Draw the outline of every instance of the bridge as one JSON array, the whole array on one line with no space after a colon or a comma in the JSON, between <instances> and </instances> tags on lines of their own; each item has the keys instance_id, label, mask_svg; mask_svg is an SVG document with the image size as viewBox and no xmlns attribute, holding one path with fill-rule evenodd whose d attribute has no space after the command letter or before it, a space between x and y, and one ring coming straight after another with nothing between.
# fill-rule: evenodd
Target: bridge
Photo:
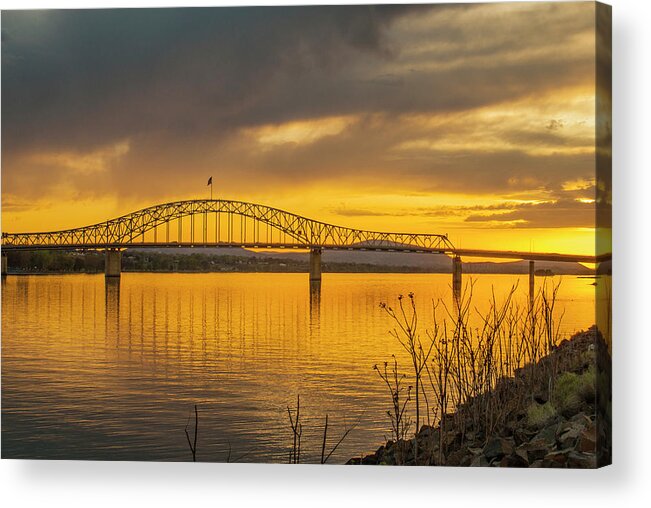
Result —
<instances>
[{"instance_id":1,"label":"bridge","mask_svg":"<svg viewBox=\"0 0 651 508\"><path fill-rule=\"evenodd\" d=\"M456 249L446 235L380 232L339 226L311 219L272 207L240 201L216 199L178 201L149 207L103 222L83 227L49 232L19 233L2 233L2 273L7 274L7 260L4 251L21 250L103 250L105 254L105 277L120 277L122 250L130 248L216 247L240 247L258 249L301 249L310 251L309 274L310 281L321 281L321 254L323 250L345 250L437 253L452 256L453 288L456 292L461 290L461 256L476 257L494 257L530 260L530 292L533 292L534 260L586 262L594 263L601 261L593 256L508 251Z\"/></svg>"}]
</instances>

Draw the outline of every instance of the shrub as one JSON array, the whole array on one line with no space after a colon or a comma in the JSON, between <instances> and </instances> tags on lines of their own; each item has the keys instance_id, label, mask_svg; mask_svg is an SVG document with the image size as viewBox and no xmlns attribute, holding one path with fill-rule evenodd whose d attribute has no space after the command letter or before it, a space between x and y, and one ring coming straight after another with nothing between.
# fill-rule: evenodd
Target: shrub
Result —
<instances>
[{"instance_id":1,"label":"shrub","mask_svg":"<svg viewBox=\"0 0 651 508\"><path fill-rule=\"evenodd\" d=\"M595 401L596 385L596 374L593 366L580 375L566 371L557 378L553 395L553 400L555 405L562 414L571 414L579 410L583 403L589 403Z\"/></svg>"},{"instance_id":2,"label":"shrub","mask_svg":"<svg viewBox=\"0 0 651 508\"><path fill-rule=\"evenodd\" d=\"M539 404L534 401L527 409L527 424L531 427L538 429L544 427L554 419L557 415L556 409L550 401L543 404Z\"/></svg>"}]
</instances>

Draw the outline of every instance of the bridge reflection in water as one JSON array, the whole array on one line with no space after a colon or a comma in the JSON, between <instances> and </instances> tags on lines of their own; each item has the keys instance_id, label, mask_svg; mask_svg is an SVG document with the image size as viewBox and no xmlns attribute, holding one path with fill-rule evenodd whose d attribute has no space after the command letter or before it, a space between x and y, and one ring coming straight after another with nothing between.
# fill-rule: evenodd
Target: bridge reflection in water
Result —
<instances>
[{"instance_id":1,"label":"bridge reflection in water","mask_svg":"<svg viewBox=\"0 0 651 508\"><path fill-rule=\"evenodd\" d=\"M108 342L114 342L119 345L121 332L120 327L120 294L121 278L105 278L105 337ZM310 281L309 312L309 325L311 333L317 333L320 325L321 303L321 280L316 281ZM204 328L206 325L206 314L207 310L205 304L206 295L202 293L202 298L204 305L202 307L202 321ZM168 319L168 302L166 297L164 312L166 319ZM152 312L155 317L156 314L156 299L152 303ZM165 331L166 337L170 333L166 322ZM155 337L157 327L153 326L152 329ZM132 302L129 302L129 314L131 314L131 308ZM132 327L129 319L129 329Z\"/></svg>"},{"instance_id":2,"label":"bridge reflection in water","mask_svg":"<svg viewBox=\"0 0 651 508\"><path fill-rule=\"evenodd\" d=\"M113 339L118 340L120 333L120 278L106 278L105 283L105 332L107 341Z\"/></svg>"},{"instance_id":3,"label":"bridge reflection in water","mask_svg":"<svg viewBox=\"0 0 651 508\"><path fill-rule=\"evenodd\" d=\"M320 321L321 299L321 280L311 280L310 283L310 299L309 303L310 315L310 322L311 328L316 328L318 329Z\"/></svg>"}]
</instances>

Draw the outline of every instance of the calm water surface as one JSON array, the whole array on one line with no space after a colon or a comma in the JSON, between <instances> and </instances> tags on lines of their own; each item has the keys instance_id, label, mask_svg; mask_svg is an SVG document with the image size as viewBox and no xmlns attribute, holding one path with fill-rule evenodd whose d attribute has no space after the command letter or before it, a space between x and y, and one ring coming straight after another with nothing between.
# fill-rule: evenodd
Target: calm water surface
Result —
<instances>
[{"instance_id":1,"label":"calm water surface","mask_svg":"<svg viewBox=\"0 0 651 508\"><path fill-rule=\"evenodd\" d=\"M319 460L324 416L328 414L332 444L348 424L359 423L330 461L336 463L377 448L391 432L386 411L391 403L372 367L401 351L388 332L393 326L378 303L395 303L397 295L415 292L423 331L431 322L431 299L450 299L451 275L413 274L324 274L320 294L310 291L306 274L123 274L120 282L106 285L104 275L8 276L2 283L2 457L173 461L192 460L183 432L194 404L199 405L198 461L225 461L230 451L232 460L286 462L292 441L286 409L300 393L303 428L303 455L307 462ZM595 323L593 280L563 276L556 308L564 314L561 328L565 336ZM499 301L513 284L518 283L517 299L526 304L527 276L476 275L474 301L480 311L494 289Z\"/></svg>"}]
</instances>

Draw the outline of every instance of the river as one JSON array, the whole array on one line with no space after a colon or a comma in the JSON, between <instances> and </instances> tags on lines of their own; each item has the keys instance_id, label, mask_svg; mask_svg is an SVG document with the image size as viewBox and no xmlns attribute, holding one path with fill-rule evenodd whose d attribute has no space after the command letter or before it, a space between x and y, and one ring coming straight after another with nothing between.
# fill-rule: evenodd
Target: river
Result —
<instances>
[{"instance_id":1,"label":"river","mask_svg":"<svg viewBox=\"0 0 651 508\"><path fill-rule=\"evenodd\" d=\"M395 305L398 294L415 293L421 333L432 323L432 300L450 301L451 274L324 274L320 292L310 291L306 274L238 273L196 274L124 273L119 282L106 283L103 275L8 276L2 283L2 457L16 458L191 461L184 430L195 403L199 409L198 461L286 462L292 438L287 411L301 394L302 458L311 463L320 457L324 417L329 416L329 449L348 426L357 425L328 462L341 463L352 456L375 450L391 433L387 414L391 401L373 367L396 354L406 368L406 360L394 338L387 333L394 327L379 302ZM593 279L565 276L546 279L561 283L557 303L557 319L562 315L561 332L566 337L595 323ZM518 284L516 300L526 306L528 277L513 275L473 275L474 303L480 313L485 308L492 291L502 301L511 286ZM193 419L188 427L192 436Z\"/></svg>"}]
</instances>

